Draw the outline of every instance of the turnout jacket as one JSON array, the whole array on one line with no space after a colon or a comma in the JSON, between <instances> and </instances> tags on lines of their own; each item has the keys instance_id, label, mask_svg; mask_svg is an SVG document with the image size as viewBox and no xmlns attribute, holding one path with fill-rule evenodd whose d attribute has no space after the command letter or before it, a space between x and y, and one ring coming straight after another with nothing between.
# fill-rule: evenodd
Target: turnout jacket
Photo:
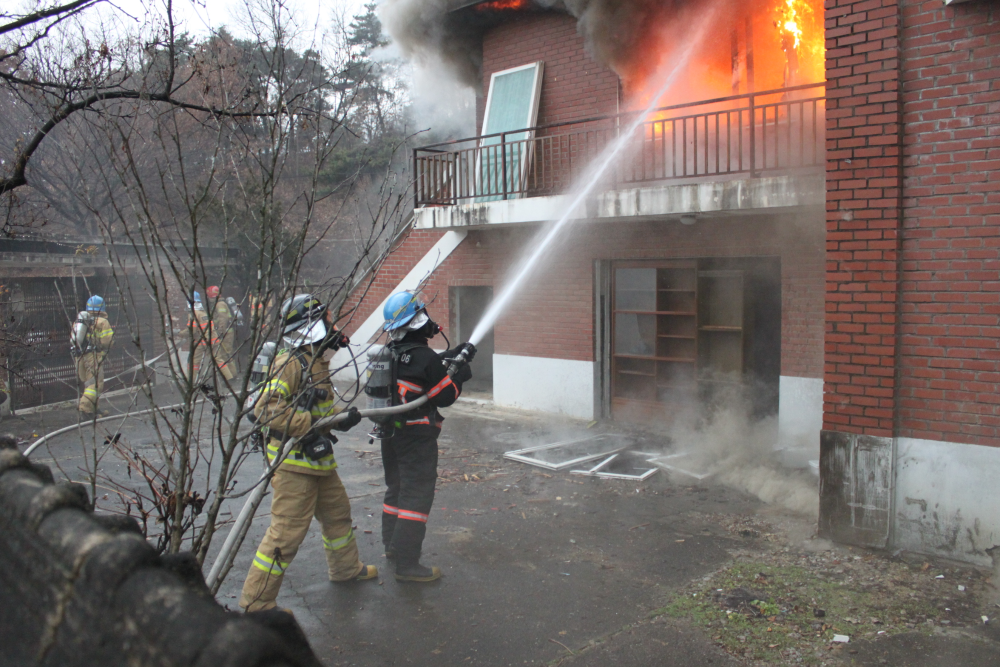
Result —
<instances>
[{"instance_id":1,"label":"turnout jacket","mask_svg":"<svg viewBox=\"0 0 1000 667\"><path fill-rule=\"evenodd\" d=\"M425 432L436 436L444 419L437 409L452 405L461 394L462 386L461 380L448 376L444 360L457 356L458 350L450 350L439 354L429 347L427 339L410 334L398 342L391 343L391 347L399 353L397 365L397 388L401 403L410 403L426 393L430 397L428 403L410 412L402 414L396 422L395 426L417 434Z\"/></svg>"},{"instance_id":2,"label":"turnout jacket","mask_svg":"<svg viewBox=\"0 0 1000 667\"><path fill-rule=\"evenodd\" d=\"M101 363L112 346L113 338L113 332L106 313L102 311L97 313L93 313L93 317L88 329L86 339L87 343L85 355L93 353L96 357L97 363Z\"/></svg>"},{"instance_id":3,"label":"turnout jacket","mask_svg":"<svg viewBox=\"0 0 1000 667\"><path fill-rule=\"evenodd\" d=\"M192 351L196 346L217 344L218 340L215 336L215 329L207 311L202 308L193 308L189 314L188 326L191 332L191 343Z\"/></svg>"},{"instance_id":4,"label":"turnout jacket","mask_svg":"<svg viewBox=\"0 0 1000 667\"><path fill-rule=\"evenodd\" d=\"M285 438L300 437L308 433L316 420L341 412L335 403L328 365L321 354L315 355L308 346L294 351L282 350L271 365L268 381L264 384L254 411L260 425L268 430L269 439L266 448L268 460L272 462L280 453ZM328 475L338 466L332 454L317 461L310 460L296 446L278 469L317 475ZM315 401L311 410L307 410L302 401L309 389L326 391L326 397ZM308 383L303 383L304 375L309 377Z\"/></svg>"},{"instance_id":5,"label":"turnout jacket","mask_svg":"<svg viewBox=\"0 0 1000 667\"><path fill-rule=\"evenodd\" d=\"M221 297L211 304L212 311L212 324L220 339L225 337L230 331L233 324L233 315L227 303Z\"/></svg>"}]
</instances>

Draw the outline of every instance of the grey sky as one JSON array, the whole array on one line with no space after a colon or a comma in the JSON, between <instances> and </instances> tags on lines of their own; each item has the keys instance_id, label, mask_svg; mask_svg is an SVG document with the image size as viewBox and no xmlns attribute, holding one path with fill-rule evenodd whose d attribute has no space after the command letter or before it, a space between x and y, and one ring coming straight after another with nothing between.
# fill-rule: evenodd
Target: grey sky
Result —
<instances>
[{"instance_id":1,"label":"grey sky","mask_svg":"<svg viewBox=\"0 0 1000 667\"><path fill-rule=\"evenodd\" d=\"M224 25L233 33L239 35L239 11L246 0L174 0L174 17L183 25L185 30L195 35L204 35ZM363 11L365 0L283 0L284 5L296 16L298 24L303 33L320 35L336 14L342 11L348 18ZM139 21L144 21L154 16L163 14L166 0L111 0L114 6ZM101 12L116 11L106 6Z\"/></svg>"}]
</instances>

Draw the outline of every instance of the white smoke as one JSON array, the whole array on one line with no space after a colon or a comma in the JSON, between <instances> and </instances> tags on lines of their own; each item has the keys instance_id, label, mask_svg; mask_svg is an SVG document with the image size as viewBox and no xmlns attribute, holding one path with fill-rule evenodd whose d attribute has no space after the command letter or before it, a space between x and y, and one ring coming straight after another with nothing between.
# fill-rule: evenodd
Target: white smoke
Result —
<instances>
[{"instance_id":1,"label":"white smoke","mask_svg":"<svg viewBox=\"0 0 1000 667\"><path fill-rule=\"evenodd\" d=\"M807 470L790 469L783 466L776 448L777 436L777 418L753 419L740 400L731 399L717 402L719 406L706 418L697 422L675 423L669 430L669 434L676 447L675 453L681 452L685 455L679 467L710 473L715 480L755 496L765 502L816 519L819 509L818 478Z\"/></svg>"}]
</instances>

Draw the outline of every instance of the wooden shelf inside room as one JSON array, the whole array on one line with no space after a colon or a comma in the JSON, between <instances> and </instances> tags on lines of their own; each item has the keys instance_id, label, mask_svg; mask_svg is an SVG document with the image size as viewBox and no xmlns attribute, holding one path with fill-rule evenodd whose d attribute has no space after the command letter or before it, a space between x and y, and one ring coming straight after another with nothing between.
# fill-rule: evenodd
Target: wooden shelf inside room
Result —
<instances>
[{"instance_id":1,"label":"wooden shelf inside room","mask_svg":"<svg viewBox=\"0 0 1000 667\"><path fill-rule=\"evenodd\" d=\"M657 356L637 355L619 354L614 356L619 358L645 360L663 362L672 362L695 363L696 359L684 357L669 357Z\"/></svg>"}]
</instances>

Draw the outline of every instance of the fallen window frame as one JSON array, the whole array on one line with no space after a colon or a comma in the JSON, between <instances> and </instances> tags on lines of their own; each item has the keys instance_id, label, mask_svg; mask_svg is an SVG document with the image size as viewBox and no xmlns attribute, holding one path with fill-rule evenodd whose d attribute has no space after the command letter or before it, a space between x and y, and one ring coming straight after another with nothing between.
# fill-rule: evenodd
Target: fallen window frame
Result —
<instances>
[{"instance_id":1,"label":"fallen window frame","mask_svg":"<svg viewBox=\"0 0 1000 667\"><path fill-rule=\"evenodd\" d=\"M655 465L639 474L615 473L601 470L616 460L623 452L618 452L608 457L593 467L588 470L574 470L570 471L572 475L588 476L606 479L617 479L635 481L644 481L656 473L661 469ZM624 452L626 453L637 454L633 452Z\"/></svg>"},{"instance_id":2,"label":"fallen window frame","mask_svg":"<svg viewBox=\"0 0 1000 667\"><path fill-rule=\"evenodd\" d=\"M624 437L611 434L601 434L593 436L554 443L504 452L504 458L549 470L557 471L598 459L607 457L620 452L627 448L625 444L567 460L556 462L544 461L530 455L539 452L573 446L578 446L583 443L603 439L622 441Z\"/></svg>"}]
</instances>

